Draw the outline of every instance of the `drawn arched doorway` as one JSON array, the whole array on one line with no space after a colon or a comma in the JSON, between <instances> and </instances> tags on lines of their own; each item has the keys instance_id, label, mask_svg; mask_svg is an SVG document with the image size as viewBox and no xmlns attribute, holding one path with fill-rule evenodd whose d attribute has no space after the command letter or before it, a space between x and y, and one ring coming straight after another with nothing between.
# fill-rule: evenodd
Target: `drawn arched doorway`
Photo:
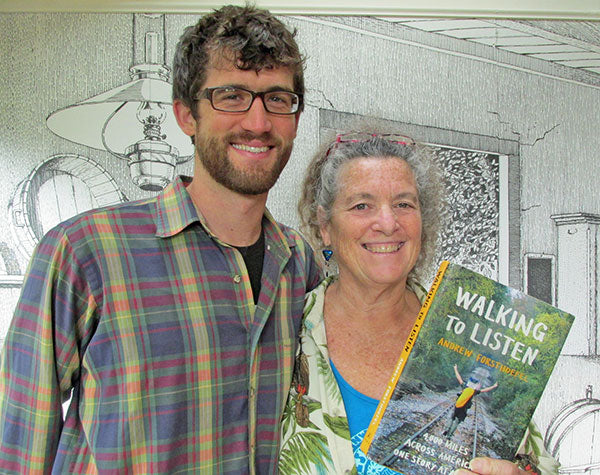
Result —
<instances>
[{"instance_id":1,"label":"drawn arched doorway","mask_svg":"<svg viewBox=\"0 0 600 475\"><path fill-rule=\"evenodd\" d=\"M551 422L546 433L545 444L550 452L561 464L560 474L575 474L600 475L600 399L592 398L592 387L588 386L586 390L586 397L575 401L563 408Z\"/></svg>"},{"instance_id":2,"label":"drawn arched doorway","mask_svg":"<svg viewBox=\"0 0 600 475\"><path fill-rule=\"evenodd\" d=\"M64 220L89 209L119 203L127 200L109 173L95 161L77 154L58 154L50 157L35 168L17 187L9 204L9 215L11 219L11 230L16 244L16 248L24 261L28 261L36 244L49 229Z\"/></svg>"}]
</instances>

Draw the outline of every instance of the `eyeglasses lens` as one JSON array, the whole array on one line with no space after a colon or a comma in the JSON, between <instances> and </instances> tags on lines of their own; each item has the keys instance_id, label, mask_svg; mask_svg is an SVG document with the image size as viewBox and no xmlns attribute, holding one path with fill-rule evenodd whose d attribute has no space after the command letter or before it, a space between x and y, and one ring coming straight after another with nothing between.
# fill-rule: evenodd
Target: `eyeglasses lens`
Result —
<instances>
[{"instance_id":1,"label":"eyeglasses lens","mask_svg":"<svg viewBox=\"0 0 600 475\"><path fill-rule=\"evenodd\" d=\"M262 98L265 109L269 112L277 114L291 114L297 112L299 104L299 97L297 94L285 91L273 91L261 93L253 93L244 89L232 88L215 88L212 92L212 103L214 108L222 111L235 112L241 112L249 110L253 101L253 97L258 96Z\"/></svg>"}]
</instances>

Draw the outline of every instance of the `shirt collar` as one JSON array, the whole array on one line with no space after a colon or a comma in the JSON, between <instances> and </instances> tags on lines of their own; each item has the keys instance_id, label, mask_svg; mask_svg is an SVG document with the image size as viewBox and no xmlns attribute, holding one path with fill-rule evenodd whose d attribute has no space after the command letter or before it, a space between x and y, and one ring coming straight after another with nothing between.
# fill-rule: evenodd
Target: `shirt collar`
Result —
<instances>
[{"instance_id":1,"label":"shirt collar","mask_svg":"<svg viewBox=\"0 0 600 475\"><path fill-rule=\"evenodd\" d=\"M189 194L186 189L186 184L191 183L191 177L178 176L156 197L156 213L155 217L156 227L156 236L161 237L170 237L179 233L189 225L200 220L198 213Z\"/></svg>"},{"instance_id":2,"label":"shirt collar","mask_svg":"<svg viewBox=\"0 0 600 475\"><path fill-rule=\"evenodd\" d=\"M178 176L156 197L156 213L155 217L156 227L156 237L170 237L179 233L192 223L199 222L208 234L214 239L222 243L209 229L204 219L195 206L186 188L191 181L191 177L183 176ZM263 227L266 242L280 247L285 254L289 254L289 248L296 246L295 239L289 238L266 208L263 219Z\"/></svg>"}]
</instances>

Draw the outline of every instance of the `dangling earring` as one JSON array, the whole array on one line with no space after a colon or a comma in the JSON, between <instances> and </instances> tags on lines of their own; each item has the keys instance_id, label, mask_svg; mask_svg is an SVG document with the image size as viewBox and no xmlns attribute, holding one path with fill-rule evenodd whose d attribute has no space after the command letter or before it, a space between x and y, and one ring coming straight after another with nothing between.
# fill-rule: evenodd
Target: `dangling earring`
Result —
<instances>
[{"instance_id":1,"label":"dangling earring","mask_svg":"<svg viewBox=\"0 0 600 475\"><path fill-rule=\"evenodd\" d=\"M333 250L329 249L323 249L322 252L323 256L325 260L325 276L328 277L332 271L332 267L330 263L330 259L332 258L333 254Z\"/></svg>"}]
</instances>

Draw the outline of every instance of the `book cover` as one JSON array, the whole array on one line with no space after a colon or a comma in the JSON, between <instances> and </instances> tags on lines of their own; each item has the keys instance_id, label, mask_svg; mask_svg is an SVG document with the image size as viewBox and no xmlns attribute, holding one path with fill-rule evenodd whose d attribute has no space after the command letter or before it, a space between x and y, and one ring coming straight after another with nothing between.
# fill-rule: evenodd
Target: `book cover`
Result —
<instances>
[{"instance_id":1,"label":"book cover","mask_svg":"<svg viewBox=\"0 0 600 475\"><path fill-rule=\"evenodd\" d=\"M513 460L575 317L548 304L458 265L444 261L436 276L360 448L372 459L404 474L449 474L456 468L468 466L468 461L477 455Z\"/></svg>"}]
</instances>

